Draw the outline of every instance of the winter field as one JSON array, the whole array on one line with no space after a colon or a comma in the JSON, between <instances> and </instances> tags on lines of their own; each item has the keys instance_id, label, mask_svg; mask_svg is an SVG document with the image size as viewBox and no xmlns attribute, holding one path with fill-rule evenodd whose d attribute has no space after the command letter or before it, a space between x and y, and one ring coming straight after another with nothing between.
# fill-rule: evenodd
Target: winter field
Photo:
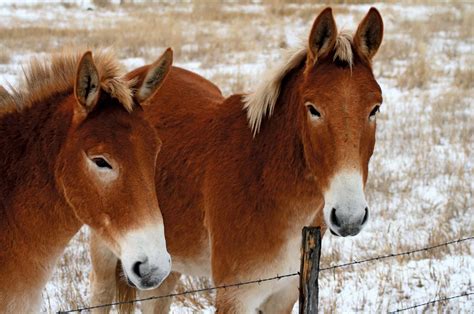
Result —
<instances>
[{"instance_id":1,"label":"winter field","mask_svg":"<svg viewBox=\"0 0 474 314\"><path fill-rule=\"evenodd\" d=\"M426 5L413 1L400 4L395 2L376 5L385 21L384 41L374 61L374 72L383 91L384 102L378 120L377 144L370 166L367 194L372 216L368 225L358 236L351 238L337 238L327 233L323 240L321 267L424 247L474 235L474 66L474 4L451 2ZM111 47L129 70L155 60L168 46L174 47L175 64L198 73L214 82L228 95L234 92L252 91L265 71L283 57L283 49L291 47L307 37L314 19L324 6L300 1L290 4L282 0L218 4L201 1L150 3L120 4L106 1L8 1L0 1L0 85L16 84L22 72L21 67L31 56L57 51L69 46ZM474 240L412 255L362 264L320 273L320 307L323 312L387 312L440 298L474 291ZM42 311L51 312L89 305L89 274L88 231L85 226L67 248L43 294ZM349 2L332 6L339 29L354 30L371 5ZM212 293L174 299L173 313L212 312ZM418 308L412 312L470 313L474 312L474 295ZM179 291L199 288L211 284L203 279L183 278Z\"/></svg>"}]
</instances>

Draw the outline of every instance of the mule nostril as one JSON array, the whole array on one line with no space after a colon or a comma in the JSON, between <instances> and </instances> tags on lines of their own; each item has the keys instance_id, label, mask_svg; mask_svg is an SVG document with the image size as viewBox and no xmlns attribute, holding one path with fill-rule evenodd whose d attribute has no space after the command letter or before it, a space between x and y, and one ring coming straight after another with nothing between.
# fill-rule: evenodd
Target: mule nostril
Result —
<instances>
[{"instance_id":1,"label":"mule nostril","mask_svg":"<svg viewBox=\"0 0 474 314\"><path fill-rule=\"evenodd\" d=\"M140 265L142 265L142 262L136 262L133 266L132 270L134 271L132 272L140 278L142 277L140 271Z\"/></svg>"},{"instance_id":2,"label":"mule nostril","mask_svg":"<svg viewBox=\"0 0 474 314\"><path fill-rule=\"evenodd\" d=\"M339 221L336 215L336 210L334 207L331 212L330 219L331 223L337 227L340 227L341 226Z\"/></svg>"},{"instance_id":3,"label":"mule nostril","mask_svg":"<svg viewBox=\"0 0 474 314\"><path fill-rule=\"evenodd\" d=\"M365 214L362 221L362 224L365 224L367 222L368 218L368 207L366 207L365 210Z\"/></svg>"}]
</instances>

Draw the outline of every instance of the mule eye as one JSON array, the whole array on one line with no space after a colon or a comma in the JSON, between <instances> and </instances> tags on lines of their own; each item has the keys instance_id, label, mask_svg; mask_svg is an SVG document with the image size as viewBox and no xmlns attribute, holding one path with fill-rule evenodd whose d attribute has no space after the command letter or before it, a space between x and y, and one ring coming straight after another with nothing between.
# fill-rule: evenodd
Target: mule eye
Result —
<instances>
[{"instance_id":1,"label":"mule eye","mask_svg":"<svg viewBox=\"0 0 474 314\"><path fill-rule=\"evenodd\" d=\"M379 112L379 110L380 106L378 105L374 107L370 113L369 118L370 120L374 120L377 112Z\"/></svg>"},{"instance_id":2,"label":"mule eye","mask_svg":"<svg viewBox=\"0 0 474 314\"><path fill-rule=\"evenodd\" d=\"M100 157L94 157L96 158L92 158L92 160L96 165L96 166L100 168L113 169L112 167L104 158Z\"/></svg>"},{"instance_id":3,"label":"mule eye","mask_svg":"<svg viewBox=\"0 0 474 314\"><path fill-rule=\"evenodd\" d=\"M317 109L311 104L307 104L307 106L308 110L312 117L316 118L320 118L321 116L321 115Z\"/></svg>"}]
</instances>

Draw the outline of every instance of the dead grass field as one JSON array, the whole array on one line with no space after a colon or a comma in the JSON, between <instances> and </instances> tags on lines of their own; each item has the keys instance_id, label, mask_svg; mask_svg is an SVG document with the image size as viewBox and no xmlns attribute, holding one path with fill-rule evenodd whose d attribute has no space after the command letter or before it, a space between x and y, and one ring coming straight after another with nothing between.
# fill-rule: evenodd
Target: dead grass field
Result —
<instances>
[{"instance_id":1,"label":"dead grass field","mask_svg":"<svg viewBox=\"0 0 474 314\"><path fill-rule=\"evenodd\" d=\"M370 224L359 237L339 240L327 235L323 242L322 265L332 265L352 260L430 245L474 234L473 182L474 96L474 4L455 2L426 5L419 1L412 1L401 4L391 2L378 6L385 20L384 42L374 62L374 71L384 92L384 101L379 118L376 151L371 163L367 194L374 213ZM106 0L89 12L86 7L69 2L54 4L0 6L4 18L0 23L0 72L3 76L2 81L15 81L21 64L32 54L56 51L68 46L86 46L93 49L107 47L113 49L129 69L154 60L168 46L173 47L177 65L196 71L216 83L226 94L253 90L264 71L282 56L281 49L290 47L307 36L314 18L324 6L300 1L266 0L258 4L248 1L237 3L214 3L196 0L185 3L151 3L110 5ZM324 312L354 311L379 312L461 291L473 290L473 243L467 243L444 250L428 252L382 265L365 265L321 274L320 298ZM84 229L76 237L59 262L54 277L43 294L45 311L75 308L89 303L88 274L90 264L87 246L88 231ZM358 5L359 1L338 1L334 6L337 23L347 29L353 29L371 5ZM177 299L174 308L185 307L182 313L205 310L212 304L212 295ZM464 312L474 305L473 297L458 302L443 303L422 310ZM182 290L205 285L206 281L183 279ZM370 292L354 295L357 305L347 308L346 300L351 294L364 289ZM452 280L459 277L457 287L453 285Z\"/></svg>"}]
</instances>

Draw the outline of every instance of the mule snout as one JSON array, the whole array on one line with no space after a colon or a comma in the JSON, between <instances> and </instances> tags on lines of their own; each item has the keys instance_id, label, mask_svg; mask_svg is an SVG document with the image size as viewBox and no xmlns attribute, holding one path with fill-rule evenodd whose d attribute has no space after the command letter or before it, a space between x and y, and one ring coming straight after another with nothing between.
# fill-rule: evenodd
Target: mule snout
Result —
<instances>
[{"instance_id":1,"label":"mule snout","mask_svg":"<svg viewBox=\"0 0 474 314\"><path fill-rule=\"evenodd\" d=\"M167 253L163 257L168 259L167 264L165 260L165 265L155 265L149 262L148 258L146 258L142 261L138 261L133 264L131 269L128 273L127 278L131 285L144 290L148 289L152 289L158 286L166 279L169 274L171 270L171 259Z\"/></svg>"},{"instance_id":2,"label":"mule snout","mask_svg":"<svg viewBox=\"0 0 474 314\"><path fill-rule=\"evenodd\" d=\"M352 172L343 172L333 177L328 189L324 194L325 201L324 214L326 223L332 234L339 236L354 236L358 234L366 224L369 218L369 210L364 195L362 177L360 174Z\"/></svg>"},{"instance_id":3,"label":"mule snout","mask_svg":"<svg viewBox=\"0 0 474 314\"><path fill-rule=\"evenodd\" d=\"M146 290L156 288L164 281L171 271L171 258L166 248L166 243L164 235L163 226L157 227L149 227L143 230L135 231L127 235L126 240L123 246L121 257L123 271L129 283L139 289Z\"/></svg>"},{"instance_id":4,"label":"mule snout","mask_svg":"<svg viewBox=\"0 0 474 314\"><path fill-rule=\"evenodd\" d=\"M362 229L368 220L369 216L369 212L368 207L365 207L365 210L363 211L363 215L352 215L348 217L344 215L338 215L338 211L336 208L332 208L329 220L330 220L330 230L332 234L339 236L354 236L358 234Z\"/></svg>"}]
</instances>

